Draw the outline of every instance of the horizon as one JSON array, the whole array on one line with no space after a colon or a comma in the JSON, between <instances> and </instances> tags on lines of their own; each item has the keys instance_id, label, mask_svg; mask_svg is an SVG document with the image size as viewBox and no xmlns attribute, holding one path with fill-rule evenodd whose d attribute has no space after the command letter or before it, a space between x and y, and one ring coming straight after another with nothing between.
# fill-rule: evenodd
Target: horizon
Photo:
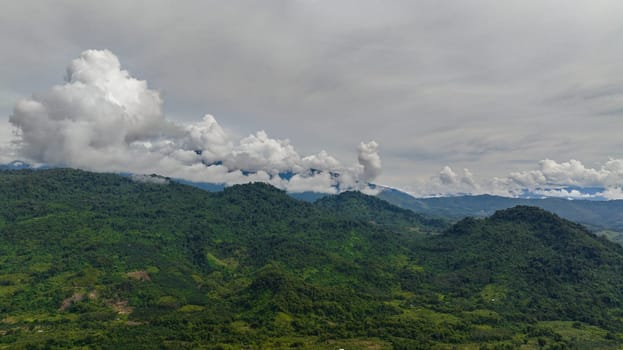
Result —
<instances>
[{"instance_id":1,"label":"horizon","mask_svg":"<svg viewBox=\"0 0 623 350\"><path fill-rule=\"evenodd\" d=\"M261 181L253 181L230 185L226 184L211 182L192 181L181 178L169 177L155 173L150 174L123 172L94 171L77 168L58 166L54 166L43 164L32 164L19 160L14 160L8 163L0 164L0 170L34 170L67 169L78 170L97 173L107 173L130 177L137 182L142 182L147 178L155 177L158 179L165 179L182 184L187 185L211 192L218 192L230 186L258 183L265 183L269 185L282 190L294 196L309 193L324 196L338 195L347 191L354 191L361 192L367 195L375 196L379 196L381 192L390 191L398 192L401 195L405 195L415 199L437 199L467 197L493 197L509 199L528 200L545 200L550 199L572 201L592 201L596 202L609 201L622 201L623 199L612 199L602 196L603 192L606 188L592 187L579 187L559 188L568 192L558 192L561 193L572 193L577 190L578 195L572 196L564 196L557 193L547 196L548 191L542 192L530 192L526 190L522 193L514 196L501 194L500 195L485 193L480 194L464 193L444 193L421 196L400 188L377 183L369 183L367 188L361 189L350 189L333 193L326 193L303 190L299 191L289 191L286 189L280 188L269 182ZM164 184L169 182L155 181L152 183ZM153 182L149 180L145 182Z\"/></svg>"},{"instance_id":2,"label":"horizon","mask_svg":"<svg viewBox=\"0 0 623 350\"><path fill-rule=\"evenodd\" d=\"M623 105L623 70L618 63L623 50L612 43L622 32L623 3L612 1L595 4L556 1L507 5L483 1L466 4L432 4L426 1L406 2L345 1L332 4L270 1L257 6L239 2L200 2L174 6L168 1L151 2L149 7L114 1L108 4L64 2L54 3L25 2L0 4L0 27L9 34L0 40L6 53L0 58L0 164L20 159L33 164L65 165L86 170L155 173L195 181L231 184L262 180L285 190L335 193L349 189L371 190L367 183L382 183L419 197L486 194L517 197L526 192L541 196L580 199L623 199L623 146L619 138ZM586 192L586 188L601 188L600 193ZM183 17L184 27L175 21Z\"/></svg>"}]
</instances>

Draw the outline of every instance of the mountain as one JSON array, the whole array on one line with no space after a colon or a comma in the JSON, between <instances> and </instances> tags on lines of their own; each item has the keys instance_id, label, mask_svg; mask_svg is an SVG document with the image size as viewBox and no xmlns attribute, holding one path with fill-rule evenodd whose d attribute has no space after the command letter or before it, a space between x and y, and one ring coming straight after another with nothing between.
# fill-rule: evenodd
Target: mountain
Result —
<instances>
[{"instance_id":1,"label":"mountain","mask_svg":"<svg viewBox=\"0 0 623 350\"><path fill-rule=\"evenodd\" d=\"M621 281L623 268L623 248L591 234L584 228L539 209L522 207L500 212L487 219L464 219L441 233L437 222L359 193L346 193L314 203L295 200L282 191L262 183L233 186L215 194L173 182L146 182L111 174L99 174L67 169L0 171L0 254L0 348L74 348L191 349L328 349L509 348L617 348L623 341Z\"/></svg>"},{"instance_id":2,"label":"mountain","mask_svg":"<svg viewBox=\"0 0 623 350\"><path fill-rule=\"evenodd\" d=\"M395 206L386 201L376 197L367 195L357 191L349 191L336 195L323 197L315 201L315 205L340 214L352 219L363 221L373 224L390 228L396 231L405 230L409 232L420 232L423 228L429 233L442 230L450 225L446 220L430 218L413 212L413 211Z\"/></svg>"},{"instance_id":3,"label":"mountain","mask_svg":"<svg viewBox=\"0 0 623 350\"><path fill-rule=\"evenodd\" d=\"M186 180L180 179L176 179L173 181L175 181L182 184L191 186L199 188L206 191L213 192L219 192L224 190L225 186L226 185L213 183L199 182L194 182Z\"/></svg>"},{"instance_id":4,"label":"mountain","mask_svg":"<svg viewBox=\"0 0 623 350\"><path fill-rule=\"evenodd\" d=\"M22 161L16 160L6 164L0 164L0 170L16 170L27 169L31 168L31 165Z\"/></svg>"},{"instance_id":5,"label":"mountain","mask_svg":"<svg viewBox=\"0 0 623 350\"><path fill-rule=\"evenodd\" d=\"M64 169L37 171L0 171L0 240L0 309L6 317L0 328L7 336L0 340L13 349L30 344L45 344L62 348L98 344L108 348L192 348L209 344L262 344L288 336L296 338L281 340L289 344L317 342L318 335L340 339L367 335L354 320L365 314L374 315L382 306L393 282L384 278L392 268L384 259L395 260L408 251L395 240L391 231L347 218L308 203L289 198L284 192L262 183L228 187L223 192L211 193L175 183L138 182L126 177Z\"/></svg>"},{"instance_id":6,"label":"mountain","mask_svg":"<svg viewBox=\"0 0 623 350\"><path fill-rule=\"evenodd\" d=\"M595 231L609 230L623 232L623 200L598 201L580 200L570 200L558 198L529 199L523 198L512 198L488 195L446 197L426 198L415 198L401 191L392 189L380 191L378 197L400 207L412 210L416 212L435 217L453 218L458 219L469 216L485 217L491 215L498 210L507 209L518 205L539 207L557 214L562 217L585 225Z\"/></svg>"},{"instance_id":7,"label":"mountain","mask_svg":"<svg viewBox=\"0 0 623 350\"><path fill-rule=\"evenodd\" d=\"M618 286L623 285L622 264L623 250L619 245L594 235L582 226L563 219L542 209L534 207L517 206L513 208L499 211L487 219L466 218L460 221L443 235L429 237L425 251L419 259L436 267L438 273L435 278L442 284L447 283L447 293L468 298L482 298L481 302L492 304L492 309L511 310L538 320L560 317L619 328L623 323L617 313L622 307L623 291ZM583 307L592 308L590 313ZM611 281L604 285L603 280Z\"/></svg>"},{"instance_id":8,"label":"mountain","mask_svg":"<svg viewBox=\"0 0 623 350\"><path fill-rule=\"evenodd\" d=\"M430 198L416 198L400 190L384 186L369 184L370 188L380 190L377 197L399 207L411 210L442 221L455 220L468 216L486 217L498 210L510 208L519 205L536 206L553 212L567 219L578 222L618 243L623 245L623 200L569 200L558 198L512 198L488 195L442 197ZM196 182L180 179L167 179L172 181L211 192L221 192L227 187L223 184L204 182ZM30 164L17 160L7 164L0 164L0 170L22 170L26 169L41 170L46 170L51 168L45 165L34 168ZM314 202L331 196L325 193L309 192L287 193L293 198L309 202ZM597 191L603 191L603 188L573 187L568 187L567 190L580 190L584 193L593 193ZM283 173L278 176L288 179L292 173ZM123 173L119 175L131 177L143 176Z\"/></svg>"}]
</instances>

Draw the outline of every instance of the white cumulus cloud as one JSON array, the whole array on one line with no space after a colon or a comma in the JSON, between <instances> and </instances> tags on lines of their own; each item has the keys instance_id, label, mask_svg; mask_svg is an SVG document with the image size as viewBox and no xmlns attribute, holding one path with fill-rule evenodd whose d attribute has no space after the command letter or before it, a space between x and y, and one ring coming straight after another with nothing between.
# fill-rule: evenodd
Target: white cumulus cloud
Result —
<instances>
[{"instance_id":1,"label":"white cumulus cloud","mask_svg":"<svg viewBox=\"0 0 623 350\"><path fill-rule=\"evenodd\" d=\"M367 143L361 142L358 148L358 161L362 168L362 181L370 181L376 178L381 172L381 161L380 157L378 153L378 143L375 141L371 141Z\"/></svg>"},{"instance_id":2,"label":"white cumulus cloud","mask_svg":"<svg viewBox=\"0 0 623 350\"><path fill-rule=\"evenodd\" d=\"M560 163L550 159L546 159L539 162L538 169L527 171L510 173L509 179L520 185L529 188L546 185L564 185L587 186L598 186L609 187L623 184L623 159L610 159L598 168L591 168L587 167L581 162L577 160L572 160Z\"/></svg>"},{"instance_id":3,"label":"white cumulus cloud","mask_svg":"<svg viewBox=\"0 0 623 350\"><path fill-rule=\"evenodd\" d=\"M422 197L466 194L491 194L512 197L516 197L526 193L542 196L581 199L595 198L602 199L623 199L623 159L610 159L603 164L595 168L588 167L578 160L571 160L564 162L559 162L549 159L539 161L535 169L509 173L509 176L486 179L476 179L469 169L464 169L462 173L455 172L450 166L444 166L437 175L424 182L416 184L408 190L413 194ZM582 188L604 189L582 192Z\"/></svg>"},{"instance_id":4,"label":"white cumulus cloud","mask_svg":"<svg viewBox=\"0 0 623 350\"><path fill-rule=\"evenodd\" d=\"M467 169L463 169L462 173L457 173L449 166L444 166L437 175L432 177L425 183L420 185L413 191L415 195L428 197L429 196L437 196L463 194L471 194L480 192L480 185L476 183L471 172Z\"/></svg>"},{"instance_id":5,"label":"white cumulus cloud","mask_svg":"<svg viewBox=\"0 0 623 350\"><path fill-rule=\"evenodd\" d=\"M295 192L308 191L334 193L338 189L363 189L380 174L381 165L377 142L361 143L358 149L358 164L351 167L344 166L327 152L301 157L289 140L272 139L265 131L259 131L237 141L221 127L213 116L207 114L198 122L187 124L176 123L166 118L162 108L162 100L158 92L149 88L146 82L132 77L128 71L122 69L118 58L109 50L87 50L69 64L64 84L54 86L49 90L18 101L8 121L20 132L17 141L19 155L38 163L76 167L97 171L124 171L136 173L154 173L191 180L230 184L261 181Z\"/></svg>"}]
</instances>

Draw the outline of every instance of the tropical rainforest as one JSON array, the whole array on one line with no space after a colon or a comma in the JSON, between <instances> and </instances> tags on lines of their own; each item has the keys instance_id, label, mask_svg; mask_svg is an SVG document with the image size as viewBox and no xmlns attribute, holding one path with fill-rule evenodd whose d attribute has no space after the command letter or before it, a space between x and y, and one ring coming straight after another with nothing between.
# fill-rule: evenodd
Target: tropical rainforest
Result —
<instances>
[{"instance_id":1,"label":"tropical rainforest","mask_svg":"<svg viewBox=\"0 0 623 350\"><path fill-rule=\"evenodd\" d=\"M623 345L623 247L538 207L520 206L503 210L485 218L465 218L459 221L428 217L357 192L347 192L308 203L289 197L285 192L261 183L231 186L220 192L212 193L156 176L141 178L66 169L0 171L0 349L448 349L617 349Z\"/></svg>"}]
</instances>

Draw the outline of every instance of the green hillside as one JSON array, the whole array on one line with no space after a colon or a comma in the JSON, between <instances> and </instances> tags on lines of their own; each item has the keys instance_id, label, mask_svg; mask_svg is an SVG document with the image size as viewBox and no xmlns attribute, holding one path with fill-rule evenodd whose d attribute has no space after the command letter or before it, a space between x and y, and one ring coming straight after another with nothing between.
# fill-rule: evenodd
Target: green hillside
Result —
<instances>
[{"instance_id":1,"label":"green hillside","mask_svg":"<svg viewBox=\"0 0 623 350\"><path fill-rule=\"evenodd\" d=\"M489 218L480 220L469 218L461 221L441 236L430 237L427 244L428 251L421 254L420 259L434 265L437 272L435 279L437 286L447 283L447 292L475 303L479 302L501 312L512 312L526 316L533 320L543 320L557 318L579 320L613 329L620 329L623 325L620 315L623 297L623 276L621 268L622 250L619 245L594 235L581 226L562 219L539 208L518 206L514 208L497 212Z\"/></svg>"},{"instance_id":2,"label":"green hillside","mask_svg":"<svg viewBox=\"0 0 623 350\"><path fill-rule=\"evenodd\" d=\"M375 225L379 225L396 231L405 230L412 232L418 232L425 228L426 233L430 233L441 230L449 226L449 221L430 218L417 214L410 210L401 208L391 204L386 201L373 196L369 196L359 192L349 191L333 196L326 196L316 201L315 205L329 210L334 213L338 213L343 216L356 220L364 221Z\"/></svg>"},{"instance_id":3,"label":"green hillside","mask_svg":"<svg viewBox=\"0 0 623 350\"><path fill-rule=\"evenodd\" d=\"M587 226L595 231L611 230L619 233L623 232L623 200L596 201L586 200L572 200L557 198L528 199L524 198L512 198L488 195L424 198L415 198L400 191L392 189L385 189L377 195L380 198L400 207L419 213L435 217L453 218L458 219L469 216L485 217L491 215L496 211L510 208L518 205L539 207L554 213L562 217ZM610 234L616 241L623 244L622 240L615 234Z\"/></svg>"},{"instance_id":4,"label":"green hillside","mask_svg":"<svg viewBox=\"0 0 623 350\"><path fill-rule=\"evenodd\" d=\"M594 236L577 225L538 209L521 207L497 213L489 219L467 219L440 233L444 221L431 220L358 193L347 193L312 204L289 198L284 192L264 184L237 185L215 194L177 183L157 184L134 182L130 178L65 169L34 171L0 171L0 288L0 348L207 349L343 349L616 348L622 343L622 294L623 248Z\"/></svg>"}]
</instances>

